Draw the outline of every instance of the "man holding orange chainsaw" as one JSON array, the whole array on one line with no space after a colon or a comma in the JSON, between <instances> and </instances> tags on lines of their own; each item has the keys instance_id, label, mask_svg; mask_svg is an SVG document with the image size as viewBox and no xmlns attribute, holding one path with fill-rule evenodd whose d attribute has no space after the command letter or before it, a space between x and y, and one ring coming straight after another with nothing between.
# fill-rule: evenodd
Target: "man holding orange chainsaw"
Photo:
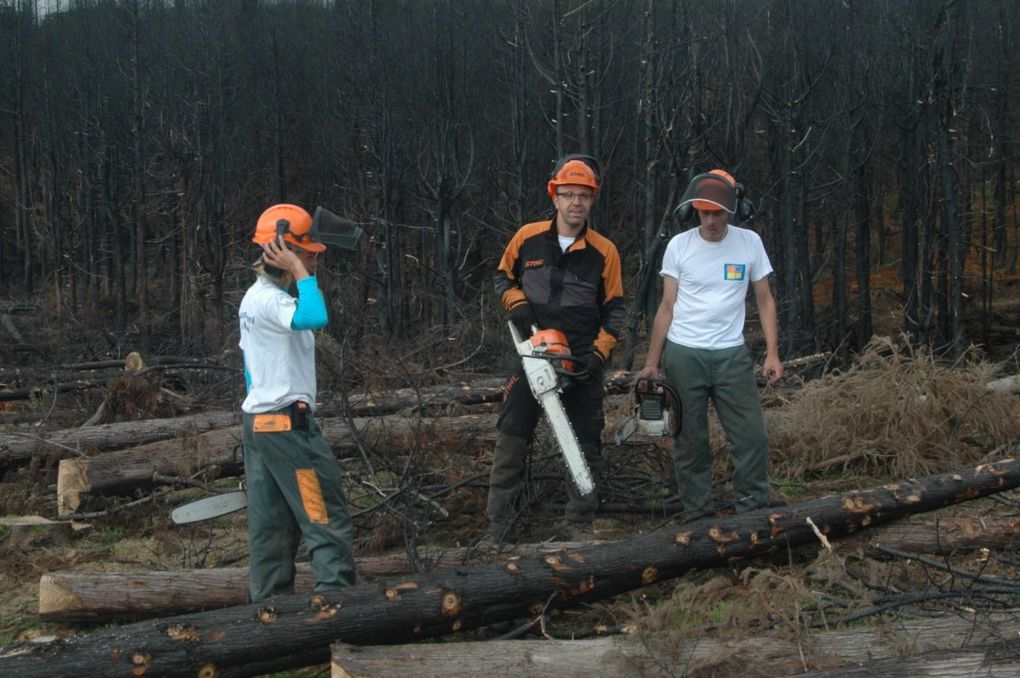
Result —
<instances>
[{"instance_id":1,"label":"man holding orange chainsaw","mask_svg":"<svg viewBox=\"0 0 1020 678\"><path fill-rule=\"evenodd\" d=\"M552 219L527 224L517 231L505 249L495 279L495 289L522 339L532 335L533 329L558 331L550 343L567 344L574 361L572 366L581 376L562 393L562 401L580 448L596 480L603 465L600 440L604 424L602 371L622 330L625 316L620 259L614 243L590 228L588 218L600 185L600 167L592 156L576 155L560 159L546 187L556 213ZM527 382L520 362L505 385L492 466L487 509L490 525L480 544L491 548L506 540L517 511L515 504L523 484L528 449L543 411ZM598 504L597 491L582 496L569 477L567 481L566 536L573 540L592 540L594 514Z\"/></svg>"}]
</instances>

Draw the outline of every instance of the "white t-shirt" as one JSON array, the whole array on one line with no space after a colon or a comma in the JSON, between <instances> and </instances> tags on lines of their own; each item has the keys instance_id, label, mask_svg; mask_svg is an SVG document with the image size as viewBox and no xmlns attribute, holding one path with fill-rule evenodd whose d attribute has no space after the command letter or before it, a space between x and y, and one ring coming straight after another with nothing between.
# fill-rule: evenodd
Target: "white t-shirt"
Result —
<instances>
[{"instance_id":1,"label":"white t-shirt","mask_svg":"<svg viewBox=\"0 0 1020 678\"><path fill-rule=\"evenodd\" d=\"M558 235L558 240L561 252L566 252L569 247L576 241L576 237L572 236L566 236Z\"/></svg>"},{"instance_id":2,"label":"white t-shirt","mask_svg":"<svg viewBox=\"0 0 1020 678\"><path fill-rule=\"evenodd\" d=\"M660 275L676 278L678 286L672 321L667 337L673 343L693 348L716 349L729 348L743 344L743 331L745 320L745 305L749 284L765 277L773 270L760 238L754 231L729 225L725 237L720 242L708 242L700 236L698 227L672 237L665 251Z\"/></svg>"},{"instance_id":3,"label":"white t-shirt","mask_svg":"<svg viewBox=\"0 0 1020 678\"><path fill-rule=\"evenodd\" d=\"M314 336L311 330L294 331L290 327L296 308L296 300L285 291L261 275L258 280L246 291L239 308L240 330L240 346L243 352L245 368L251 380L247 395L241 406L244 412L256 414L280 409L298 400L302 400L314 407L316 392L316 382L314 358Z\"/></svg>"}]
</instances>

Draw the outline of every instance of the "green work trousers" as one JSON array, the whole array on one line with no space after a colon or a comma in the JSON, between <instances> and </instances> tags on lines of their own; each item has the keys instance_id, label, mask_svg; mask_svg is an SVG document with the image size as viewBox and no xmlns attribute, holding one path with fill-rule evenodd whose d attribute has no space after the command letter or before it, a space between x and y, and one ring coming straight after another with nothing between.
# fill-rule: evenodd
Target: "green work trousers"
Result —
<instances>
[{"instance_id":1,"label":"green work trousers","mask_svg":"<svg viewBox=\"0 0 1020 678\"><path fill-rule=\"evenodd\" d=\"M683 409L683 429L677 439L674 452L674 464L677 484L685 515L691 518L713 512L711 468L712 461L708 430L708 404L711 399L729 443L734 473L733 481L736 511L741 512L768 505L769 499L768 464L768 441L750 353L745 346L714 350L689 348L667 341L663 359L663 367L667 381L679 392Z\"/></svg>"},{"instance_id":2,"label":"green work trousers","mask_svg":"<svg viewBox=\"0 0 1020 678\"><path fill-rule=\"evenodd\" d=\"M254 415L243 413L244 461L248 499L247 513L250 556L250 596L253 603L275 595L293 593L295 572L294 560L301 535L305 538L318 591L332 590L355 583L353 551L353 529L347 506L338 462L323 438L318 425L310 414L306 416L306 429L281 432L253 432Z\"/></svg>"}]
</instances>

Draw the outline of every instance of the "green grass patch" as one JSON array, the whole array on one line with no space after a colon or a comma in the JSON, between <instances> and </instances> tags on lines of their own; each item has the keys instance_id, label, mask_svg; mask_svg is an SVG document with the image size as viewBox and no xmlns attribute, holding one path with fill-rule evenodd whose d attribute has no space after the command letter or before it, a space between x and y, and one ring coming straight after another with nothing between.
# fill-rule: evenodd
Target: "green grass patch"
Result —
<instances>
[{"instance_id":1,"label":"green grass patch","mask_svg":"<svg viewBox=\"0 0 1020 678\"><path fill-rule=\"evenodd\" d=\"M774 488L785 498L791 500L799 500L805 498L808 494L808 487L802 482L793 478L783 477L773 477L770 481Z\"/></svg>"},{"instance_id":2,"label":"green grass patch","mask_svg":"<svg viewBox=\"0 0 1020 678\"><path fill-rule=\"evenodd\" d=\"M106 547L112 547L124 539L127 534L126 529L122 527L112 527L107 529L96 532L93 537L94 542L98 545Z\"/></svg>"}]
</instances>

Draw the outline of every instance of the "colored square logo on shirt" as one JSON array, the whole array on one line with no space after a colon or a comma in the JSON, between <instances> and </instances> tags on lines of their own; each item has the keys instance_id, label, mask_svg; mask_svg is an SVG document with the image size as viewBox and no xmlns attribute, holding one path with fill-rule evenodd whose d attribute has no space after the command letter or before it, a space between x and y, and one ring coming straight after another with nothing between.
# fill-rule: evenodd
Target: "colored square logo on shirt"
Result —
<instances>
[{"instance_id":1,"label":"colored square logo on shirt","mask_svg":"<svg viewBox=\"0 0 1020 678\"><path fill-rule=\"evenodd\" d=\"M731 281L742 281L745 279L746 265L744 264L724 264L724 280Z\"/></svg>"}]
</instances>

